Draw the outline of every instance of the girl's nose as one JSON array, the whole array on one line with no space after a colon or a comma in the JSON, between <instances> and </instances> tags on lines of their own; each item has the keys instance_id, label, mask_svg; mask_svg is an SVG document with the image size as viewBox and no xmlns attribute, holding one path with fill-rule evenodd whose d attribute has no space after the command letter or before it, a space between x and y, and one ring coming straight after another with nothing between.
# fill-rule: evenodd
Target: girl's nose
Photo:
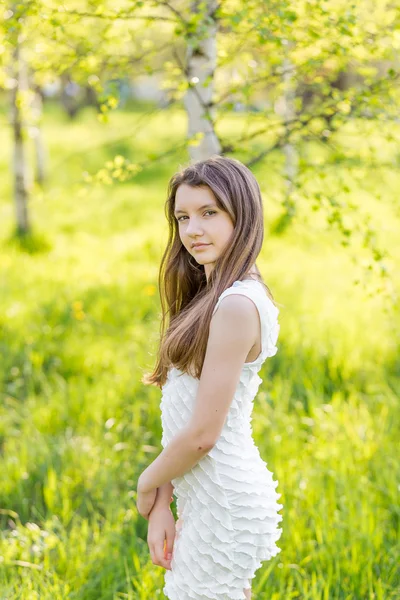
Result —
<instances>
[{"instance_id":1,"label":"girl's nose","mask_svg":"<svg viewBox=\"0 0 400 600\"><path fill-rule=\"evenodd\" d=\"M201 234L202 232L202 230L199 223L194 220L192 220L188 225L186 229L186 233L192 233Z\"/></svg>"}]
</instances>

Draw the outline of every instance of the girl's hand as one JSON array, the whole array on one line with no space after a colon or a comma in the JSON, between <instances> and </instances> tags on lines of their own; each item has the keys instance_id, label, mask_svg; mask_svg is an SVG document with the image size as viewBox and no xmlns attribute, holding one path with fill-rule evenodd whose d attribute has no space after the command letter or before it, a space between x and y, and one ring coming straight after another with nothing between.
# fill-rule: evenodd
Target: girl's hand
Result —
<instances>
[{"instance_id":1,"label":"girl's hand","mask_svg":"<svg viewBox=\"0 0 400 600\"><path fill-rule=\"evenodd\" d=\"M171 564L174 541L176 532L175 519L173 514L169 507L158 505L151 512L149 519L147 541L149 548L151 557L153 564L163 567L171 571ZM172 555L168 558L168 554Z\"/></svg>"},{"instance_id":2,"label":"girl's hand","mask_svg":"<svg viewBox=\"0 0 400 600\"><path fill-rule=\"evenodd\" d=\"M157 493L157 489L152 490L147 492L142 491L138 484L137 491L137 509L140 515L147 520L154 505L156 499Z\"/></svg>"}]
</instances>

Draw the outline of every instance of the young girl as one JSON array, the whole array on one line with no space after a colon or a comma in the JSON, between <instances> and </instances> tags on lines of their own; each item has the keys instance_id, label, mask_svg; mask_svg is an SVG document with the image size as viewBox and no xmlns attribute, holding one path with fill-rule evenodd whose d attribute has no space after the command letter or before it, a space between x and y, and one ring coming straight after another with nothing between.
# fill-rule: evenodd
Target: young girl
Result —
<instances>
[{"instance_id":1,"label":"young girl","mask_svg":"<svg viewBox=\"0 0 400 600\"><path fill-rule=\"evenodd\" d=\"M147 539L153 563L166 568L163 592L171 600L245 600L251 598L251 581L262 562L278 554L282 550L275 544L283 531L276 525L282 520L277 485L253 440L251 426L253 402L262 381L258 373L266 358L276 354L279 329L277 307L255 264L263 242L263 206L259 186L251 171L238 160L214 156L206 160L196 162L173 176L169 184L166 213L170 228L167 248L161 261L159 285L163 315L161 340L156 367L151 375L144 376L143 383L157 385L162 389L161 410L163 452L140 474L137 489L137 506L139 513L149 521ZM178 519L176 523L170 508L173 493L176 497ZM165 318L168 312L170 320L166 331Z\"/></svg>"}]
</instances>

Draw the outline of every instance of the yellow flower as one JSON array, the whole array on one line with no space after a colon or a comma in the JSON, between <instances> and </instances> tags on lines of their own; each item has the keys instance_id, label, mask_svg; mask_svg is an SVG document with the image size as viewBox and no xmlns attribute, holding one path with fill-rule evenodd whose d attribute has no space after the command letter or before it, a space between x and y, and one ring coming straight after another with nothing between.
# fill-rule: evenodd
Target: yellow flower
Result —
<instances>
[{"instance_id":1,"label":"yellow flower","mask_svg":"<svg viewBox=\"0 0 400 600\"><path fill-rule=\"evenodd\" d=\"M156 292L157 289L155 285L151 284L146 286L145 286L143 290L144 293L149 296L153 296Z\"/></svg>"}]
</instances>

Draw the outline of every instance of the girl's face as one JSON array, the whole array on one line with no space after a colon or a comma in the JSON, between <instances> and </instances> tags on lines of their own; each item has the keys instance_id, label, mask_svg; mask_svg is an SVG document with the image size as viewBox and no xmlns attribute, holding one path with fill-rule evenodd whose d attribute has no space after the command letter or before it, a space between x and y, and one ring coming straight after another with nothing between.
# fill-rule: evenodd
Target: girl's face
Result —
<instances>
[{"instance_id":1,"label":"girl's face","mask_svg":"<svg viewBox=\"0 0 400 600\"><path fill-rule=\"evenodd\" d=\"M194 256L197 262L204 265L207 281L214 266L214 263L224 249L229 240L234 229L233 223L228 213L219 208L214 195L209 187L192 187L186 184L181 184L176 191L175 202L175 217L178 222L179 232L182 243L189 253ZM192 244L201 242L207 245L196 248Z\"/></svg>"}]
</instances>

